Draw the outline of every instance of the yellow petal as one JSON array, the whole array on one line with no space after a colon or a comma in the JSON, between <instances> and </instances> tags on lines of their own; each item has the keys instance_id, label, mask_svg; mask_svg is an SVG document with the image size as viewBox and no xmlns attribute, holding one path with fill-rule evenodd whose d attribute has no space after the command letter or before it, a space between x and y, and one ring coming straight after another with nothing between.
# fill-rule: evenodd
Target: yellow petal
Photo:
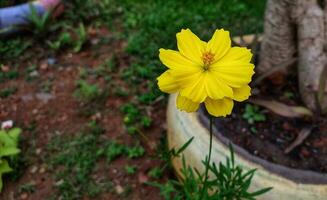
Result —
<instances>
[{"instance_id":1,"label":"yellow petal","mask_svg":"<svg viewBox=\"0 0 327 200\"><path fill-rule=\"evenodd\" d=\"M186 29L182 29L181 32L177 33L176 35L178 48L182 55L198 64L199 65L203 65L202 57L202 53L204 52L205 43L198 38L195 34L190 31L192 30Z\"/></svg>"},{"instance_id":2,"label":"yellow petal","mask_svg":"<svg viewBox=\"0 0 327 200\"><path fill-rule=\"evenodd\" d=\"M230 87L223 81L217 76L216 77L215 73L212 73L209 71L208 70L206 79L205 81L206 91L209 97L213 99L221 99L224 97L228 97L232 98L233 96L233 91L231 87Z\"/></svg>"},{"instance_id":3,"label":"yellow petal","mask_svg":"<svg viewBox=\"0 0 327 200\"><path fill-rule=\"evenodd\" d=\"M207 52L210 52L214 54L215 55L215 59L213 60L217 61L221 58L228 52L231 47L231 41L229 32L224 30L225 29L219 29L221 30L216 30L210 41L208 43L206 49Z\"/></svg>"},{"instance_id":4,"label":"yellow petal","mask_svg":"<svg viewBox=\"0 0 327 200\"><path fill-rule=\"evenodd\" d=\"M178 91L179 90L179 86L178 85L174 79L174 78L171 74L171 70L168 70L162 74L157 78L158 82L159 89L164 92L169 93L174 93Z\"/></svg>"},{"instance_id":5,"label":"yellow petal","mask_svg":"<svg viewBox=\"0 0 327 200\"><path fill-rule=\"evenodd\" d=\"M251 88L247 85L239 88L233 88L234 95L233 99L240 102L248 99L251 94Z\"/></svg>"},{"instance_id":6,"label":"yellow petal","mask_svg":"<svg viewBox=\"0 0 327 200\"><path fill-rule=\"evenodd\" d=\"M229 98L225 98L217 100L214 100L210 98L207 98L205 101L205 105L207 110L209 113L210 114L216 117L220 117L221 116L225 117L227 115L231 114L233 107L233 100L232 100Z\"/></svg>"},{"instance_id":7,"label":"yellow petal","mask_svg":"<svg viewBox=\"0 0 327 200\"><path fill-rule=\"evenodd\" d=\"M205 88L205 81L206 75L205 73L201 73L197 79L192 83L190 81L190 86L182 89L180 93L181 95L182 96L195 102L201 103L202 102L206 99L207 95Z\"/></svg>"},{"instance_id":8,"label":"yellow petal","mask_svg":"<svg viewBox=\"0 0 327 200\"><path fill-rule=\"evenodd\" d=\"M217 62L228 62L239 61L243 62L248 63L250 62L252 58L252 54L250 50L244 47L233 47L229 49L229 51Z\"/></svg>"},{"instance_id":9,"label":"yellow petal","mask_svg":"<svg viewBox=\"0 0 327 200\"><path fill-rule=\"evenodd\" d=\"M187 112L195 112L199 107L199 103L194 102L184 97L179 94L176 101L177 107L178 109L183 110Z\"/></svg>"},{"instance_id":10,"label":"yellow petal","mask_svg":"<svg viewBox=\"0 0 327 200\"><path fill-rule=\"evenodd\" d=\"M185 72L184 71L172 70L172 72L171 74L176 82L180 87L180 89L189 88L187 87L192 87L201 77L203 73L201 71L190 74L188 74Z\"/></svg>"},{"instance_id":11,"label":"yellow petal","mask_svg":"<svg viewBox=\"0 0 327 200\"><path fill-rule=\"evenodd\" d=\"M188 59L181 54L177 51L172 50L160 49L159 52L159 57L163 64L169 68L171 69L180 70L191 72L195 70L199 70L200 67L201 69L200 65L197 64Z\"/></svg>"},{"instance_id":12,"label":"yellow petal","mask_svg":"<svg viewBox=\"0 0 327 200\"><path fill-rule=\"evenodd\" d=\"M234 61L230 62L218 62L210 66L210 70L214 73L220 78L227 84L232 87L234 87L238 88L248 84L251 80L254 73L254 66L253 64L240 61Z\"/></svg>"}]
</instances>

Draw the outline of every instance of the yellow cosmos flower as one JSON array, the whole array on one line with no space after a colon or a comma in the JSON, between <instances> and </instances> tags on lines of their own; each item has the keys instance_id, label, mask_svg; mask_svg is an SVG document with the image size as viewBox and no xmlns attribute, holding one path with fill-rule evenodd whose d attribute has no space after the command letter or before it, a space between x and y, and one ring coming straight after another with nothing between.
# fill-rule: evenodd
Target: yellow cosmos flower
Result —
<instances>
[{"instance_id":1,"label":"yellow cosmos flower","mask_svg":"<svg viewBox=\"0 0 327 200\"><path fill-rule=\"evenodd\" d=\"M164 49L160 49L159 57L163 64L169 68L158 79L158 84L161 91L168 93L179 93L177 99L177 107L182 110L189 112L194 112L199 108L199 104L204 103L207 110L212 116L225 116L231 113L233 106L233 100L238 101L244 101L250 96L251 88L248 86L254 73L254 65L250 63L253 54L247 48L237 47L231 47L231 41L229 32L222 29L216 31L208 43L201 40L193 33L188 29L184 29L176 35L177 39L178 51Z\"/></svg>"}]
</instances>

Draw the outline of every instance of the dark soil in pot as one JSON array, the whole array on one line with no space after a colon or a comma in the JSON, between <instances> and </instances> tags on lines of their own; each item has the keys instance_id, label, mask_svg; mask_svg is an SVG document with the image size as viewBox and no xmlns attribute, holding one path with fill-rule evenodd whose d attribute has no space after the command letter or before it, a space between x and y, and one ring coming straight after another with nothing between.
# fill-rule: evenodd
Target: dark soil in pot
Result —
<instances>
[{"instance_id":1,"label":"dark soil in pot","mask_svg":"<svg viewBox=\"0 0 327 200\"><path fill-rule=\"evenodd\" d=\"M248 102L239 103L235 102L235 106L231 115L225 118L220 118L215 120L216 129L224 136L233 142L233 143L242 147L251 154L268 161L288 167L298 169L327 173L327 118L315 114L309 118L288 118L280 116L260 106L257 113L265 116L265 120L251 123L244 116L247 105L254 105ZM284 103L288 105L299 106L303 106L298 91L297 82L297 78L295 74L284 75L280 73L272 76L261 82L258 86L254 87L252 93L256 93L255 97L267 100L273 100ZM301 130L309 126L312 130L307 138L301 142L301 144L294 148L288 153L284 151L296 140Z\"/></svg>"}]
</instances>

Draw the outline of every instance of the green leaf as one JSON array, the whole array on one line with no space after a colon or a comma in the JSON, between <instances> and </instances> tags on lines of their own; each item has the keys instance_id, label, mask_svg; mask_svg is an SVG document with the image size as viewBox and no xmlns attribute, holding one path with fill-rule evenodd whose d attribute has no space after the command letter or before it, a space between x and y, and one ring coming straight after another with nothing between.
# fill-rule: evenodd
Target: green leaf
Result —
<instances>
[{"instance_id":1,"label":"green leaf","mask_svg":"<svg viewBox=\"0 0 327 200\"><path fill-rule=\"evenodd\" d=\"M254 192L250 194L252 197L256 196L261 195L271 190L272 189L274 188L270 187L269 188L265 188L258 191Z\"/></svg>"},{"instance_id":2,"label":"green leaf","mask_svg":"<svg viewBox=\"0 0 327 200\"><path fill-rule=\"evenodd\" d=\"M0 150L0 158L6 156L10 156L20 153L20 149L19 149L15 147L1 147Z\"/></svg>"},{"instance_id":3,"label":"green leaf","mask_svg":"<svg viewBox=\"0 0 327 200\"><path fill-rule=\"evenodd\" d=\"M20 128L14 128L10 130L8 134L13 140L17 143L19 139L19 137L22 131Z\"/></svg>"},{"instance_id":4,"label":"green leaf","mask_svg":"<svg viewBox=\"0 0 327 200\"><path fill-rule=\"evenodd\" d=\"M8 173L12 171L12 170L9 166L8 162L7 161L2 159L0 163L0 192L2 191L3 185L2 176L4 173Z\"/></svg>"}]
</instances>

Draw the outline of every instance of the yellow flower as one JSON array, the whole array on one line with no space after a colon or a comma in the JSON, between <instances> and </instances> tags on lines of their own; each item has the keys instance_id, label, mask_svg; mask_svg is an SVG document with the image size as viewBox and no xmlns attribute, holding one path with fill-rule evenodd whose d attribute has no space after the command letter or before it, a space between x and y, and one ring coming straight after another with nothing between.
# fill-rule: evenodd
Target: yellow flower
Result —
<instances>
[{"instance_id":1,"label":"yellow flower","mask_svg":"<svg viewBox=\"0 0 327 200\"><path fill-rule=\"evenodd\" d=\"M238 101L245 101L250 95L252 89L248 86L254 73L254 65L250 63L253 54L247 48L235 47L231 47L231 41L229 32L222 29L216 31L208 43L201 40L193 33L188 29L184 29L176 35L178 48L179 51L160 49L159 57L163 64L169 68L158 79L158 84L161 91L168 93L179 93L177 99L177 107L182 110L189 112L193 112L197 110L200 104L204 102L206 108L209 113L214 116L225 116L231 113L233 106L233 100Z\"/></svg>"}]
</instances>

